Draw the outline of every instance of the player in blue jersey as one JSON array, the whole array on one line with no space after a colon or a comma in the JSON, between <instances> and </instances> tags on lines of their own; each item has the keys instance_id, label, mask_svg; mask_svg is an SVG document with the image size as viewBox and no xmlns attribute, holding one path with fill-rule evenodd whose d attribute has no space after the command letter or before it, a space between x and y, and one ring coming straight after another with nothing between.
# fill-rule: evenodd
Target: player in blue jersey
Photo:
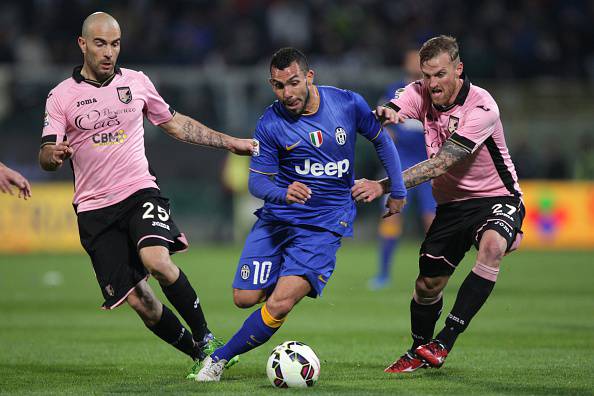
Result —
<instances>
[{"instance_id":1,"label":"player in blue jersey","mask_svg":"<svg viewBox=\"0 0 594 396\"><path fill-rule=\"evenodd\" d=\"M386 217L381 220L379 226L380 249L379 256L379 270L377 275L369 281L369 289L376 290L386 287L389 283L393 257L398 246L403 226L404 211L401 215ZM387 127L393 135L394 141L400 157L402 169L407 169L427 159L427 154L425 149L424 130L421 122L411 119L401 123ZM426 232L431 224L435 215L436 204L432 194L430 182L425 182L409 190L407 198L408 204L414 207ZM404 53L402 66L405 73L405 79L390 85L381 103L391 100L400 89L412 82L422 78L419 59L418 49L412 47Z\"/></svg>"},{"instance_id":2,"label":"player in blue jersey","mask_svg":"<svg viewBox=\"0 0 594 396\"><path fill-rule=\"evenodd\" d=\"M254 311L235 335L222 347L205 359L203 367L195 378L199 381L218 381L229 359L259 346L266 342L280 327L293 307L305 296L316 297L321 294L335 267L336 254L343 236L351 236L356 211L350 188L354 185L354 153L357 132L372 142L387 173L395 181L401 180L401 169L398 154L389 135L382 127L362 97L354 92L327 86L313 85L314 71L310 70L304 55L294 48L283 48L273 55L270 66L270 82L277 99L265 112L256 128L254 138L259 142L259 153L251 158L249 188L251 193L265 201L264 206L256 212L258 219L247 238L238 265L233 285L234 303L241 308L248 308L264 301L262 307ZM406 190L402 182L393 183L387 203L388 215L400 212L405 202ZM380 108L378 116L386 114Z\"/></svg>"}]
</instances>

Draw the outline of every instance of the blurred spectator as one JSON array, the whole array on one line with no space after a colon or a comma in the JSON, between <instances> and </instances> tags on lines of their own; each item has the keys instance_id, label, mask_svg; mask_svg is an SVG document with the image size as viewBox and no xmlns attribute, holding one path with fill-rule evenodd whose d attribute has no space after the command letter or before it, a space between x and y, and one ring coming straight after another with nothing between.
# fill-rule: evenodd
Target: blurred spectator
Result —
<instances>
[{"instance_id":1,"label":"blurred spectator","mask_svg":"<svg viewBox=\"0 0 594 396\"><path fill-rule=\"evenodd\" d=\"M143 63L179 63L202 64L214 60L230 65L258 64L266 61L272 52L282 46L295 46L307 51L312 59L329 64L396 66L406 43L423 41L431 35L445 33L457 36L465 51L473 78L492 77L520 78L563 74L574 77L594 77L594 3L575 0L487 0L479 2L451 0L448 8L436 7L436 0L406 0L388 3L377 0L308 0L231 0L222 2L170 0L165 3L153 0L116 1L80 0L24 0L20 2L0 3L0 62L11 62L15 59L30 62L50 60L61 64L78 62L79 53L74 42L69 46L63 43L78 30L82 19L91 12L99 10L110 11L124 22L126 58ZM68 9L69 13L59 13L58 9Z\"/></svg>"},{"instance_id":2,"label":"blurred spectator","mask_svg":"<svg viewBox=\"0 0 594 396\"><path fill-rule=\"evenodd\" d=\"M538 171L539 173L538 159L535 152L531 147L527 140L521 139L511 151L514 159L514 163L516 170L519 179L531 179L539 177Z\"/></svg>"},{"instance_id":3,"label":"blurred spectator","mask_svg":"<svg viewBox=\"0 0 594 396\"><path fill-rule=\"evenodd\" d=\"M267 25L272 44L276 47L282 47L291 46L299 48L307 52L311 38L311 27L309 9L308 11L307 2L296 0L277 0L267 7Z\"/></svg>"},{"instance_id":4,"label":"blurred spectator","mask_svg":"<svg viewBox=\"0 0 594 396\"><path fill-rule=\"evenodd\" d=\"M545 179L558 180L566 179L570 177L570 171L568 161L557 141L552 138L548 140L544 149L543 160L542 166L544 171L543 175Z\"/></svg>"},{"instance_id":5,"label":"blurred spectator","mask_svg":"<svg viewBox=\"0 0 594 396\"><path fill-rule=\"evenodd\" d=\"M15 61L19 67L29 67L42 66L48 63L50 58L47 46L40 35L36 34L32 31L30 31L25 34L19 36L15 41L15 51L14 53Z\"/></svg>"},{"instance_id":6,"label":"blurred spectator","mask_svg":"<svg viewBox=\"0 0 594 396\"><path fill-rule=\"evenodd\" d=\"M579 140L577 149L575 154L574 173L574 178L581 180L594 180L594 142L593 131L588 132L584 132Z\"/></svg>"},{"instance_id":7,"label":"blurred spectator","mask_svg":"<svg viewBox=\"0 0 594 396\"><path fill-rule=\"evenodd\" d=\"M248 190L248 184L250 157L241 157L230 153L226 158L223 169L222 176L223 187L231 194L232 203L233 235L233 241L239 242L244 240L253 224L256 219L254 213L263 203L261 200L251 195Z\"/></svg>"}]
</instances>

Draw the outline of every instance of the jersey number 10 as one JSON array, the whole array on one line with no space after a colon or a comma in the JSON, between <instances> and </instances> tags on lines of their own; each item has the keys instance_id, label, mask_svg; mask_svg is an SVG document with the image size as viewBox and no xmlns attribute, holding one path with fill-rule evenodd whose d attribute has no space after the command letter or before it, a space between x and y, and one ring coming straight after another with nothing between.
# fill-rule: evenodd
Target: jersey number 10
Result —
<instances>
[{"instance_id":1,"label":"jersey number 10","mask_svg":"<svg viewBox=\"0 0 594 396\"><path fill-rule=\"evenodd\" d=\"M261 284L265 284L268 280L270 274L272 263L269 261L265 261L261 263L257 261L253 261L254 269L254 273L253 284L256 285Z\"/></svg>"}]
</instances>

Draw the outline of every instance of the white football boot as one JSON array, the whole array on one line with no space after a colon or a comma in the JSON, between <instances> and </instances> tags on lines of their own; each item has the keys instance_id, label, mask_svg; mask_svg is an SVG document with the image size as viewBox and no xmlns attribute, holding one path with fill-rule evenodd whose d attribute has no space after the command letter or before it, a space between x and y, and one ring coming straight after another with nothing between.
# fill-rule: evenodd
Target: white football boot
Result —
<instances>
[{"instance_id":1,"label":"white football boot","mask_svg":"<svg viewBox=\"0 0 594 396\"><path fill-rule=\"evenodd\" d=\"M215 362L210 355L203 360L203 366L196 376L194 380L201 382L217 382L219 381L227 363L227 360L221 359Z\"/></svg>"}]
</instances>

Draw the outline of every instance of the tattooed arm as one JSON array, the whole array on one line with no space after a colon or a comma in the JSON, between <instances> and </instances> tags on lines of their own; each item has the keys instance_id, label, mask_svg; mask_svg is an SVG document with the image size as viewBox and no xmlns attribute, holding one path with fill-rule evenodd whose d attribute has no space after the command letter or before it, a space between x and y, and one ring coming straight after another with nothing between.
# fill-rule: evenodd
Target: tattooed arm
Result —
<instances>
[{"instance_id":1,"label":"tattooed arm","mask_svg":"<svg viewBox=\"0 0 594 396\"><path fill-rule=\"evenodd\" d=\"M406 170L402 173L403 180L406 188L409 189L428 180L435 178L447 172L450 168L464 159L471 155L470 151L458 145L451 140L447 140L439 152L435 157L419 163ZM389 177L379 181L363 179L356 180L354 185L351 190L353 198L359 202L371 202L382 195L391 192L391 183Z\"/></svg>"},{"instance_id":2,"label":"tattooed arm","mask_svg":"<svg viewBox=\"0 0 594 396\"><path fill-rule=\"evenodd\" d=\"M216 148L226 149L234 153L244 155L251 155L254 147L252 139L239 139L211 129L190 117L177 112L170 121L159 125L165 132L176 139L192 144Z\"/></svg>"},{"instance_id":3,"label":"tattooed arm","mask_svg":"<svg viewBox=\"0 0 594 396\"><path fill-rule=\"evenodd\" d=\"M432 158L417 164L405 170L402 175L405 185L407 189L411 188L431 179L438 177L447 172L450 168L472 154L469 151L450 140L447 140L442 147L438 154ZM390 191L390 180L386 178L380 181L384 192Z\"/></svg>"}]
</instances>

